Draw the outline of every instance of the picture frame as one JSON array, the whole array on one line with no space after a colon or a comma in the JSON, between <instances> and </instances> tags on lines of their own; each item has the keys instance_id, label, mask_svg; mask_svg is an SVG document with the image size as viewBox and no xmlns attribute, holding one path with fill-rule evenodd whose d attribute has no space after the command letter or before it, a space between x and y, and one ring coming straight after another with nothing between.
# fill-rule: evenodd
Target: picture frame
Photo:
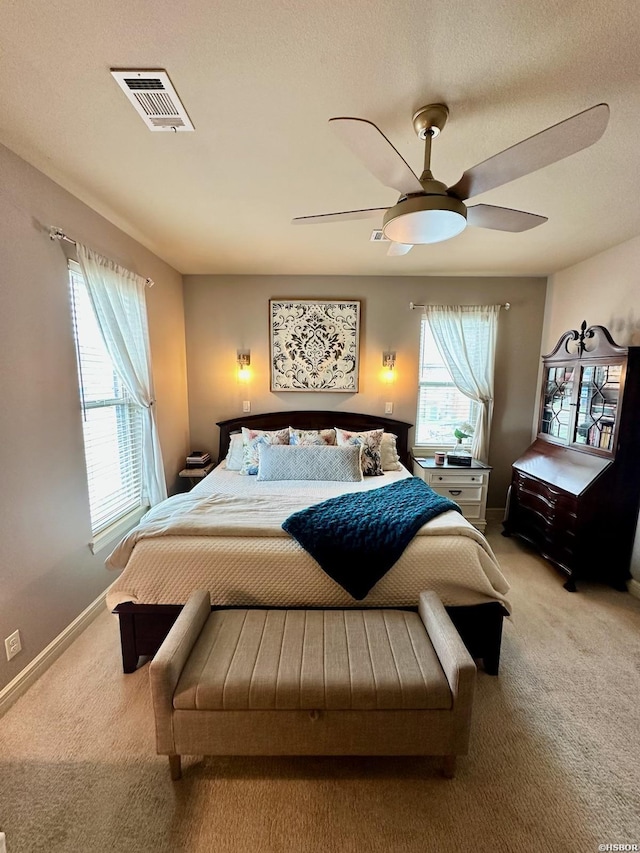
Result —
<instances>
[{"instance_id":1,"label":"picture frame","mask_svg":"<svg viewBox=\"0 0 640 853\"><path fill-rule=\"evenodd\" d=\"M288 391L358 393L359 359L360 300L271 299L269 303L271 375L271 392Z\"/></svg>"}]
</instances>

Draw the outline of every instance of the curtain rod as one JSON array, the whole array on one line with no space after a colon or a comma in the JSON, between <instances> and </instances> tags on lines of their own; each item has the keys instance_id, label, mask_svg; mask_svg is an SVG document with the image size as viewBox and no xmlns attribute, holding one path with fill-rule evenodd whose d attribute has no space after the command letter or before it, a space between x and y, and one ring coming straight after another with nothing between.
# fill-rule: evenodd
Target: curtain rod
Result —
<instances>
[{"instance_id":1,"label":"curtain rod","mask_svg":"<svg viewBox=\"0 0 640 853\"><path fill-rule=\"evenodd\" d=\"M410 310L414 310L418 308L424 309L428 306L411 302L409 304ZM512 305L508 302L500 305L499 307L505 309L503 310L509 311L511 306Z\"/></svg>"},{"instance_id":2,"label":"curtain rod","mask_svg":"<svg viewBox=\"0 0 640 853\"><path fill-rule=\"evenodd\" d=\"M58 240L68 242L74 245L77 245L76 241L71 238L64 233L61 229L54 226L51 226L49 230L49 235L51 240ZM145 278L146 286L151 287L154 285L154 281L150 278Z\"/></svg>"}]
</instances>

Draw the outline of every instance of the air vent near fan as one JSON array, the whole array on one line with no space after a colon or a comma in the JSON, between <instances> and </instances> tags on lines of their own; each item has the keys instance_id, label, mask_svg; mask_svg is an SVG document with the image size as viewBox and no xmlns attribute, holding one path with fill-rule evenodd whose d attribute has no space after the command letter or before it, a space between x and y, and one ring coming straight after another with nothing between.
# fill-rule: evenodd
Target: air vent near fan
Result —
<instances>
[{"instance_id":1,"label":"air vent near fan","mask_svg":"<svg viewBox=\"0 0 640 853\"><path fill-rule=\"evenodd\" d=\"M111 69L111 73L149 129L153 131L191 131L195 129L165 70Z\"/></svg>"},{"instance_id":2,"label":"air vent near fan","mask_svg":"<svg viewBox=\"0 0 640 853\"><path fill-rule=\"evenodd\" d=\"M371 232L370 241L373 242L390 242L388 238L384 236L382 229L375 229Z\"/></svg>"}]
</instances>

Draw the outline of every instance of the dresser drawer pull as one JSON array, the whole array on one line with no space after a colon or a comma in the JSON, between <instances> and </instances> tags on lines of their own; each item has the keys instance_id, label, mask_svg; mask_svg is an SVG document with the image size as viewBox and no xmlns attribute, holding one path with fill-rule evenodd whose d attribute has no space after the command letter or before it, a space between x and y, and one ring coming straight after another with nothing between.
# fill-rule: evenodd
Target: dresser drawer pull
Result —
<instances>
[{"instance_id":1,"label":"dresser drawer pull","mask_svg":"<svg viewBox=\"0 0 640 853\"><path fill-rule=\"evenodd\" d=\"M461 494L462 490L463 489L450 489L448 490L450 494L456 496Z\"/></svg>"}]
</instances>

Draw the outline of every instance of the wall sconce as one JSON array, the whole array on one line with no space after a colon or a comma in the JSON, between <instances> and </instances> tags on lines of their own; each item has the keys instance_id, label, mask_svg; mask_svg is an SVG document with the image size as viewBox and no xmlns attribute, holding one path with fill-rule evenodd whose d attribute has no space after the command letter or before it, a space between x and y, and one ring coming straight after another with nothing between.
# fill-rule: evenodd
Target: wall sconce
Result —
<instances>
[{"instance_id":1,"label":"wall sconce","mask_svg":"<svg viewBox=\"0 0 640 853\"><path fill-rule=\"evenodd\" d=\"M385 351L383 354L383 381L390 383L395 380L396 351Z\"/></svg>"},{"instance_id":2,"label":"wall sconce","mask_svg":"<svg viewBox=\"0 0 640 853\"><path fill-rule=\"evenodd\" d=\"M238 380L242 382L248 382L251 376L250 365L250 350L237 350Z\"/></svg>"}]
</instances>

